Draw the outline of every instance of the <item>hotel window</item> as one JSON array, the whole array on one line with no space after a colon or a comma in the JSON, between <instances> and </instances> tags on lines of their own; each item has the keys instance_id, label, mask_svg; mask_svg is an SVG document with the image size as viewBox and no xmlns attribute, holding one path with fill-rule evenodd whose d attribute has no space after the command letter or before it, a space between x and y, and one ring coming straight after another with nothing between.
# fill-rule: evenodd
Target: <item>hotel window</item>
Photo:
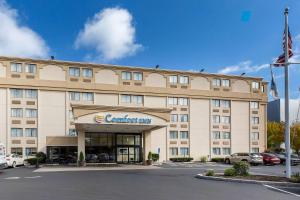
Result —
<instances>
[{"instance_id":1,"label":"hotel window","mask_svg":"<svg viewBox=\"0 0 300 200\"><path fill-rule=\"evenodd\" d=\"M23 109L21 108L11 108L11 117L19 117L19 118L23 117Z\"/></svg>"},{"instance_id":2,"label":"hotel window","mask_svg":"<svg viewBox=\"0 0 300 200\"><path fill-rule=\"evenodd\" d=\"M221 138L226 139L230 139L231 137L231 133L229 132L223 132L222 135L223 137Z\"/></svg>"},{"instance_id":3,"label":"hotel window","mask_svg":"<svg viewBox=\"0 0 300 200\"><path fill-rule=\"evenodd\" d=\"M170 131L169 133L170 135L170 139L178 139L178 131Z\"/></svg>"},{"instance_id":4,"label":"hotel window","mask_svg":"<svg viewBox=\"0 0 300 200\"><path fill-rule=\"evenodd\" d=\"M13 89L9 90L11 91L11 97L14 98L22 98L23 96L23 90L21 89Z\"/></svg>"},{"instance_id":5,"label":"hotel window","mask_svg":"<svg viewBox=\"0 0 300 200\"><path fill-rule=\"evenodd\" d=\"M254 124L259 124L259 117L252 117L251 119L251 123Z\"/></svg>"},{"instance_id":6,"label":"hotel window","mask_svg":"<svg viewBox=\"0 0 300 200\"><path fill-rule=\"evenodd\" d=\"M171 122L177 122L178 120L178 115L176 114L171 114Z\"/></svg>"},{"instance_id":7,"label":"hotel window","mask_svg":"<svg viewBox=\"0 0 300 200\"><path fill-rule=\"evenodd\" d=\"M259 103L257 102L250 102L250 105L251 109L258 109L259 107Z\"/></svg>"},{"instance_id":8,"label":"hotel window","mask_svg":"<svg viewBox=\"0 0 300 200\"><path fill-rule=\"evenodd\" d=\"M11 63L11 72L18 72L18 73L22 72L22 64L20 63Z\"/></svg>"},{"instance_id":9,"label":"hotel window","mask_svg":"<svg viewBox=\"0 0 300 200\"><path fill-rule=\"evenodd\" d=\"M26 128L25 131L25 137L37 137L37 129L35 128Z\"/></svg>"},{"instance_id":10,"label":"hotel window","mask_svg":"<svg viewBox=\"0 0 300 200\"><path fill-rule=\"evenodd\" d=\"M221 149L219 148L213 148L213 154L216 155L221 155Z\"/></svg>"},{"instance_id":11,"label":"hotel window","mask_svg":"<svg viewBox=\"0 0 300 200\"><path fill-rule=\"evenodd\" d=\"M169 83L173 84L177 84L178 80L177 82L177 75L173 75L169 76Z\"/></svg>"},{"instance_id":12,"label":"hotel window","mask_svg":"<svg viewBox=\"0 0 300 200\"><path fill-rule=\"evenodd\" d=\"M251 148L251 153L259 153L259 148Z\"/></svg>"},{"instance_id":13,"label":"hotel window","mask_svg":"<svg viewBox=\"0 0 300 200\"><path fill-rule=\"evenodd\" d=\"M29 98L36 99L37 97L37 90L30 89L26 89L25 92L25 98Z\"/></svg>"},{"instance_id":14,"label":"hotel window","mask_svg":"<svg viewBox=\"0 0 300 200\"><path fill-rule=\"evenodd\" d=\"M69 92L70 96L70 100L73 101L80 101L80 92Z\"/></svg>"},{"instance_id":15,"label":"hotel window","mask_svg":"<svg viewBox=\"0 0 300 200\"><path fill-rule=\"evenodd\" d=\"M212 84L214 86L220 87L221 85L221 80L219 79L213 79Z\"/></svg>"},{"instance_id":16,"label":"hotel window","mask_svg":"<svg viewBox=\"0 0 300 200\"><path fill-rule=\"evenodd\" d=\"M181 115L180 116L180 121L183 122L188 122L188 115L187 114L183 114Z\"/></svg>"},{"instance_id":17,"label":"hotel window","mask_svg":"<svg viewBox=\"0 0 300 200\"><path fill-rule=\"evenodd\" d=\"M23 129L21 128L11 128L11 137L23 137Z\"/></svg>"},{"instance_id":18,"label":"hotel window","mask_svg":"<svg viewBox=\"0 0 300 200\"><path fill-rule=\"evenodd\" d=\"M259 89L259 83L257 82L252 82L252 89Z\"/></svg>"},{"instance_id":19,"label":"hotel window","mask_svg":"<svg viewBox=\"0 0 300 200\"><path fill-rule=\"evenodd\" d=\"M91 78L93 75L93 70L89 68L83 68L82 71L82 76L87 78Z\"/></svg>"},{"instance_id":20,"label":"hotel window","mask_svg":"<svg viewBox=\"0 0 300 200\"><path fill-rule=\"evenodd\" d=\"M221 100L221 106L224 108L230 108L230 101L228 100Z\"/></svg>"},{"instance_id":21,"label":"hotel window","mask_svg":"<svg viewBox=\"0 0 300 200\"><path fill-rule=\"evenodd\" d=\"M222 154L225 155L230 155L231 153L231 149L229 148L222 148Z\"/></svg>"},{"instance_id":22,"label":"hotel window","mask_svg":"<svg viewBox=\"0 0 300 200\"><path fill-rule=\"evenodd\" d=\"M143 104L143 96L137 95L133 95L132 98L132 103L135 104Z\"/></svg>"},{"instance_id":23,"label":"hotel window","mask_svg":"<svg viewBox=\"0 0 300 200\"><path fill-rule=\"evenodd\" d=\"M213 99L212 101L213 107L220 107L220 100Z\"/></svg>"},{"instance_id":24,"label":"hotel window","mask_svg":"<svg viewBox=\"0 0 300 200\"><path fill-rule=\"evenodd\" d=\"M223 79L222 82L222 86L225 87L230 87L230 80L226 79Z\"/></svg>"},{"instance_id":25,"label":"hotel window","mask_svg":"<svg viewBox=\"0 0 300 200\"><path fill-rule=\"evenodd\" d=\"M122 72L122 80L131 80L131 72Z\"/></svg>"},{"instance_id":26,"label":"hotel window","mask_svg":"<svg viewBox=\"0 0 300 200\"><path fill-rule=\"evenodd\" d=\"M230 117L228 116L222 116L221 118L221 122L225 124L229 124L230 122Z\"/></svg>"},{"instance_id":27,"label":"hotel window","mask_svg":"<svg viewBox=\"0 0 300 200\"><path fill-rule=\"evenodd\" d=\"M189 77L187 76L180 76L179 79L179 83L182 84L188 84L189 82Z\"/></svg>"},{"instance_id":28,"label":"hotel window","mask_svg":"<svg viewBox=\"0 0 300 200\"><path fill-rule=\"evenodd\" d=\"M189 149L185 147L181 147L180 150L180 155L185 157L186 156L190 155L189 154Z\"/></svg>"},{"instance_id":29,"label":"hotel window","mask_svg":"<svg viewBox=\"0 0 300 200\"><path fill-rule=\"evenodd\" d=\"M188 139L189 138L188 131L180 131L180 138L183 139Z\"/></svg>"},{"instance_id":30,"label":"hotel window","mask_svg":"<svg viewBox=\"0 0 300 200\"><path fill-rule=\"evenodd\" d=\"M68 136L77 136L77 133L75 129L69 129Z\"/></svg>"},{"instance_id":31,"label":"hotel window","mask_svg":"<svg viewBox=\"0 0 300 200\"><path fill-rule=\"evenodd\" d=\"M168 105L174 105L172 106L177 105L178 101L179 100L175 97L168 97Z\"/></svg>"},{"instance_id":32,"label":"hotel window","mask_svg":"<svg viewBox=\"0 0 300 200\"><path fill-rule=\"evenodd\" d=\"M80 68L74 67L70 67L69 70L69 74L70 76L79 77L80 75Z\"/></svg>"},{"instance_id":33,"label":"hotel window","mask_svg":"<svg viewBox=\"0 0 300 200\"><path fill-rule=\"evenodd\" d=\"M25 116L28 118L36 118L37 116L37 109L25 109Z\"/></svg>"},{"instance_id":34,"label":"hotel window","mask_svg":"<svg viewBox=\"0 0 300 200\"><path fill-rule=\"evenodd\" d=\"M265 91L264 85L262 85L261 88L261 92L264 93Z\"/></svg>"},{"instance_id":35,"label":"hotel window","mask_svg":"<svg viewBox=\"0 0 300 200\"><path fill-rule=\"evenodd\" d=\"M37 152L37 148L25 148L25 155L28 156L35 156Z\"/></svg>"},{"instance_id":36,"label":"hotel window","mask_svg":"<svg viewBox=\"0 0 300 200\"><path fill-rule=\"evenodd\" d=\"M36 72L37 67L36 64L26 64L25 68L25 72L28 73L30 73L35 74Z\"/></svg>"},{"instance_id":37,"label":"hotel window","mask_svg":"<svg viewBox=\"0 0 300 200\"><path fill-rule=\"evenodd\" d=\"M220 116L218 115L214 115L212 116L213 120L213 123L220 123Z\"/></svg>"},{"instance_id":38,"label":"hotel window","mask_svg":"<svg viewBox=\"0 0 300 200\"><path fill-rule=\"evenodd\" d=\"M213 139L220 139L221 138L220 135L220 131L213 131Z\"/></svg>"},{"instance_id":39,"label":"hotel window","mask_svg":"<svg viewBox=\"0 0 300 200\"><path fill-rule=\"evenodd\" d=\"M142 81L143 79L143 74L140 72L134 72L133 75L133 80L138 81Z\"/></svg>"},{"instance_id":40,"label":"hotel window","mask_svg":"<svg viewBox=\"0 0 300 200\"><path fill-rule=\"evenodd\" d=\"M131 103L131 96L129 95L121 95L121 103Z\"/></svg>"},{"instance_id":41,"label":"hotel window","mask_svg":"<svg viewBox=\"0 0 300 200\"><path fill-rule=\"evenodd\" d=\"M179 101L179 105L183 106L187 106L188 104L188 99L186 98L179 98L178 101Z\"/></svg>"},{"instance_id":42,"label":"hotel window","mask_svg":"<svg viewBox=\"0 0 300 200\"><path fill-rule=\"evenodd\" d=\"M82 100L85 101L93 101L94 98L94 94L90 92L86 92L82 93Z\"/></svg>"},{"instance_id":43,"label":"hotel window","mask_svg":"<svg viewBox=\"0 0 300 200\"><path fill-rule=\"evenodd\" d=\"M259 140L259 132L252 132L251 135L251 140Z\"/></svg>"},{"instance_id":44,"label":"hotel window","mask_svg":"<svg viewBox=\"0 0 300 200\"><path fill-rule=\"evenodd\" d=\"M178 154L178 148L176 148L172 147L171 149L170 147L170 156L177 156Z\"/></svg>"},{"instance_id":45,"label":"hotel window","mask_svg":"<svg viewBox=\"0 0 300 200\"><path fill-rule=\"evenodd\" d=\"M23 149L21 148L11 148L11 154L16 154L20 156L24 155L23 154Z\"/></svg>"}]
</instances>

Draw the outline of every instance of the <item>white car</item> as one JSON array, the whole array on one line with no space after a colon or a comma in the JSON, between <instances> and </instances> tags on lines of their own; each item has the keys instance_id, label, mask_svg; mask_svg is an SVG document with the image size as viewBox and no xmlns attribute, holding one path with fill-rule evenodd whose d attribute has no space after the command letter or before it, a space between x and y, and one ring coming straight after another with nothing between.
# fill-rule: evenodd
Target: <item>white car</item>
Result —
<instances>
[{"instance_id":1,"label":"white car","mask_svg":"<svg viewBox=\"0 0 300 200\"><path fill-rule=\"evenodd\" d=\"M8 167L12 167L14 168L21 165L24 165L24 158L21 156L17 154L9 154L11 155L6 155L6 159L7 165Z\"/></svg>"},{"instance_id":2,"label":"white car","mask_svg":"<svg viewBox=\"0 0 300 200\"><path fill-rule=\"evenodd\" d=\"M0 169L2 169L7 167L7 163L5 155L5 148L3 144L1 142L0 145Z\"/></svg>"}]
</instances>

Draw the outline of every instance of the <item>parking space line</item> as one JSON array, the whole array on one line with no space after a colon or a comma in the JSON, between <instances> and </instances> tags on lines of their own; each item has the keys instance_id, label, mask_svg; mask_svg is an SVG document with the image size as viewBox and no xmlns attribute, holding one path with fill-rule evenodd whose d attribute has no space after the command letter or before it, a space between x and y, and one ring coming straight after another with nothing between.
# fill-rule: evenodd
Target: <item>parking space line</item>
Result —
<instances>
[{"instance_id":1,"label":"parking space line","mask_svg":"<svg viewBox=\"0 0 300 200\"><path fill-rule=\"evenodd\" d=\"M293 195L297 197L300 197L300 195L294 193L281 189L268 185L264 185L265 187L275 190L288 194Z\"/></svg>"},{"instance_id":2,"label":"parking space line","mask_svg":"<svg viewBox=\"0 0 300 200\"><path fill-rule=\"evenodd\" d=\"M41 178L41 176L34 176L30 177L23 177L26 179L30 179Z\"/></svg>"},{"instance_id":3,"label":"parking space line","mask_svg":"<svg viewBox=\"0 0 300 200\"><path fill-rule=\"evenodd\" d=\"M20 177L8 177L3 179L9 180L13 180L20 179Z\"/></svg>"}]
</instances>

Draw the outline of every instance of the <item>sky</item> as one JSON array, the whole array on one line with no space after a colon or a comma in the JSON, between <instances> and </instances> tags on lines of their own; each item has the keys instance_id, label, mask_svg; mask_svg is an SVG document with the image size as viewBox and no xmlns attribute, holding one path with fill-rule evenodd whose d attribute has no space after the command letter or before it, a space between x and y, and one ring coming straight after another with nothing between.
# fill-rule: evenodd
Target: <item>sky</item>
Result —
<instances>
[{"instance_id":1,"label":"sky","mask_svg":"<svg viewBox=\"0 0 300 200\"><path fill-rule=\"evenodd\" d=\"M210 73L221 73L238 75L245 72L247 76L254 76L263 77L265 81L270 81L269 63L273 62L282 52L282 41L284 26L284 19L283 12L285 7L290 7L289 22L290 31L292 35L294 56L291 61L300 62L300 1L296 0L191 0L186 1L178 0L118 0L25 0L0 0L0 55L37 58L48 58L53 55L58 60L79 61L120 65L150 67L158 65L162 68L167 69L198 71L202 69ZM290 98L299 98L300 76L300 65L290 65ZM282 68L275 68L274 72L280 98L284 96L284 77Z\"/></svg>"}]
</instances>

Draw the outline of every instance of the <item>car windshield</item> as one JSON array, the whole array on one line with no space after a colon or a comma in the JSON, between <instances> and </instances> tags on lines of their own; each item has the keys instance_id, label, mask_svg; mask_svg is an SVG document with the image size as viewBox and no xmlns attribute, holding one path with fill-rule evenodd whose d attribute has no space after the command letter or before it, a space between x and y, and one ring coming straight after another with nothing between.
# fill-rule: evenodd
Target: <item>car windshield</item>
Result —
<instances>
[{"instance_id":1,"label":"car windshield","mask_svg":"<svg viewBox=\"0 0 300 200\"><path fill-rule=\"evenodd\" d=\"M258 153L252 153L249 155L254 156L260 156L260 154Z\"/></svg>"},{"instance_id":2,"label":"car windshield","mask_svg":"<svg viewBox=\"0 0 300 200\"><path fill-rule=\"evenodd\" d=\"M272 157L277 156L275 154L269 153L264 153L263 155L269 156Z\"/></svg>"}]
</instances>

